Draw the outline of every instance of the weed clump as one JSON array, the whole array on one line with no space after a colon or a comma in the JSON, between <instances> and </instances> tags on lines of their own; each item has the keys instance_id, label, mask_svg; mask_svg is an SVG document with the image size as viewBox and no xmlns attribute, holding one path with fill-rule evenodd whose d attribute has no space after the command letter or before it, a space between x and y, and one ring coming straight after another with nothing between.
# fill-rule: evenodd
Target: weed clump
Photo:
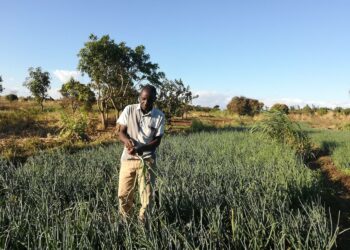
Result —
<instances>
[{"instance_id":1,"label":"weed clump","mask_svg":"<svg viewBox=\"0 0 350 250\"><path fill-rule=\"evenodd\" d=\"M303 131L298 123L294 122L289 118L287 114L279 111L274 111L272 112L267 112L265 119L259 122L252 127L251 132L261 132L265 135L283 144L286 144L292 147L296 151L298 155L305 159L310 158L311 156L311 142L309 137L305 131Z\"/></svg>"}]
</instances>

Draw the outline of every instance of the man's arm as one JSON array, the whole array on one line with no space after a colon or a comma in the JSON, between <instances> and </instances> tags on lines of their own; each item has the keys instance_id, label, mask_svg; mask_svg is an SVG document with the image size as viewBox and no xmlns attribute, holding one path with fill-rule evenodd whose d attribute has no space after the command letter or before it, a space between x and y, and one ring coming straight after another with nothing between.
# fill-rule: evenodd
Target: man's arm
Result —
<instances>
[{"instance_id":1,"label":"man's arm","mask_svg":"<svg viewBox=\"0 0 350 250\"><path fill-rule=\"evenodd\" d=\"M133 148L133 146L134 146L132 141L129 137L127 133L127 126L123 125L120 124L120 128L118 133L119 139L125 146L128 150L129 152L129 149Z\"/></svg>"},{"instance_id":2,"label":"man's arm","mask_svg":"<svg viewBox=\"0 0 350 250\"><path fill-rule=\"evenodd\" d=\"M141 146L135 147L135 151L140 155L142 155L144 151L152 151L154 150L160 145L162 136L159 136L155 137L152 141L147 144Z\"/></svg>"}]
</instances>

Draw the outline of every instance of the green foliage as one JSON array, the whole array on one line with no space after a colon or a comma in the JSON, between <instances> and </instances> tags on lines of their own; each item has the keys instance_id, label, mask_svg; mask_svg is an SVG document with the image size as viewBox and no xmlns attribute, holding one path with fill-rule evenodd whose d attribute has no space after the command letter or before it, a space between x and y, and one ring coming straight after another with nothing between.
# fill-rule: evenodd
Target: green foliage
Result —
<instances>
[{"instance_id":1,"label":"green foliage","mask_svg":"<svg viewBox=\"0 0 350 250\"><path fill-rule=\"evenodd\" d=\"M97 36L91 34L88 41L80 51L78 55L79 59L78 69L82 72L88 74L92 81L91 86L97 93L97 103L101 115L103 127L107 127L105 122L109 101L117 112L121 111L120 107L124 108L126 104L125 102L130 99L125 98L129 93L133 93L135 86L143 81L147 81L155 85L160 85L160 78L164 77L164 73L158 71L158 65L150 61L150 56L145 51L145 47L142 45L135 47L135 49L126 46L125 42L117 43L107 35L102 36L99 40Z\"/></svg>"},{"instance_id":2,"label":"green foliage","mask_svg":"<svg viewBox=\"0 0 350 250\"><path fill-rule=\"evenodd\" d=\"M302 113L310 115L313 115L314 114L314 110L308 105L305 105L302 109Z\"/></svg>"},{"instance_id":3,"label":"green foliage","mask_svg":"<svg viewBox=\"0 0 350 250\"><path fill-rule=\"evenodd\" d=\"M310 136L316 145L324 152L330 155L337 168L342 169L340 170L345 170L346 173L350 174L350 153L349 155L350 149L350 126L345 125L342 130L333 130L309 129Z\"/></svg>"},{"instance_id":4,"label":"green foliage","mask_svg":"<svg viewBox=\"0 0 350 250\"><path fill-rule=\"evenodd\" d=\"M72 141L82 140L85 141L89 139L87 135L88 123L88 119L87 115L82 113L80 114L69 115L65 113L61 113L61 128L59 136L62 138Z\"/></svg>"},{"instance_id":5,"label":"green foliage","mask_svg":"<svg viewBox=\"0 0 350 250\"><path fill-rule=\"evenodd\" d=\"M263 249L330 249L333 245L338 232L335 225L332 231L330 219L324 207L315 194L322 190L318 176L297 161L292 150L270 140L263 140L248 133L227 132L223 133L202 133L164 138L158 154L158 180L156 187L158 198L153 217L146 228L137 223L137 207L134 211L129 224L123 223L118 213L118 200L116 191L118 185L119 157L122 151L120 144L83 150L73 154L58 150L48 153L41 153L27 161L23 166L15 167L4 161L0 161L0 247L6 249L30 248L35 249L45 248L62 249L111 249L115 248L128 249Z\"/></svg>"},{"instance_id":6,"label":"green foliage","mask_svg":"<svg viewBox=\"0 0 350 250\"><path fill-rule=\"evenodd\" d=\"M289 113L289 107L285 104L275 103L277 104L275 104L271 107L271 111L277 111L287 114Z\"/></svg>"},{"instance_id":7,"label":"green foliage","mask_svg":"<svg viewBox=\"0 0 350 250\"><path fill-rule=\"evenodd\" d=\"M5 99L12 102L13 101L17 101L18 100L18 96L14 94L9 94L5 96Z\"/></svg>"},{"instance_id":8,"label":"green foliage","mask_svg":"<svg viewBox=\"0 0 350 250\"><path fill-rule=\"evenodd\" d=\"M185 86L181 79L177 80L175 79L174 81L166 80L159 86L156 105L163 111L168 122L170 122L171 117L176 116L182 116L189 110L190 106L189 106L194 98L196 98L199 96L194 96L190 90L189 86Z\"/></svg>"},{"instance_id":9,"label":"green foliage","mask_svg":"<svg viewBox=\"0 0 350 250\"><path fill-rule=\"evenodd\" d=\"M96 101L95 95L87 85L82 84L78 81L77 81L72 78L68 81L68 82L62 85L60 92L65 99L69 102L73 113L81 106L86 110L84 111L91 111L93 103Z\"/></svg>"},{"instance_id":10,"label":"green foliage","mask_svg":"<svg viewBox=\"0 0 350 250\"><path fill-rule=\"evenodd\" d=\"M349 155L350 149L350 142L348 141L342 144L337 146L334 150L332 156L332 158L337 167L338 167L345 170L350 171L350 153Z\"/></svg>"},{"instance_id":11,"label":"green foliage","mask_svg":"<svg viewBox=\"0 0 350 250\"><path fill-rule=\"evenodd\" d=\"M43 102L47 96L48 89L50 88L50 77L49 72L43 72L41 68L39 67L35 69L31 67L28 69L29 75L26 79L25 83L23 85L28 88L35 99L40 105L42 110L43 110Z\"/></svg>"},{"instance_id":12,"label":"green foliage","mask_svg":"<svg viewBox=\"0 0 350 250\"><path fill-rule=\"evenodd\" d=\"M240 115L246 115L253 116L260 113L264 105L263 103L255 99L252 99L244 97L243 96L239 97L235 96L237 97L233 97L231 101L227 104L227 109L231 112L236 113Z\"/></svg>"},{"instance_id":13,"label":"green foliage","mask_svg":"<svg viewBox=\"0 0 350 250\"><path fill-rule=\"evenodd\" d=\"M309 137L306 132L303 131L298 123L292 121L285 113L276 111L277 112L270 112L266 113L265 119L257 123L252 127L251 131L254 132L259 131L282 144L286 144L290 146L296 150L297 154L305 158L311 157L311 142Z\"/></svg>"}]
</instances>

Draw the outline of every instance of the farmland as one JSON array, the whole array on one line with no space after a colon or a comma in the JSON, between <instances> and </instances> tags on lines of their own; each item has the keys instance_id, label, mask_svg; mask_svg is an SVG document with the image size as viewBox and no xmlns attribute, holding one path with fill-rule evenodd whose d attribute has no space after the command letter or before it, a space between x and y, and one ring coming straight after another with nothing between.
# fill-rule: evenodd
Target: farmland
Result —
<instances>
[{"instance_id":1,"label":"farmland","mask_svg":"<svg viewBox=\"0 0 350 250\"><path fill-rule=\"evenodd\" d=\"M295 157L295 152L287 146L283 146L252 133L232 130L224 132L205 132L182 136L166 136L160 149L158 161L159 171L157 208L148 229L138 224L135 217L130 224L121 223L118 213L116 191L121 145L115 144L85 149L70 155L63 150L55 150L49 154L44 152L31 158L22 166L15 168L5 161L1 161L1 178L0 243L2 248L116 248L120 247L135 248L234 248L259 249L259 248L294 249L330 249L335 243L335 239L339 231L335 221L331 221L327 213L328 208L322 203L319 194L323 189L319 174L309 169Z\"/></svg>"},{"instance_id":2,"label":"farmland","mask_svg":"<svg viewBox=\"0 0 350 250\"><path fill-rule=\"evenodd\" d=\"M117 192L120 158L122 147L116 140L115 115L111 111L108 121L110 125L105 131L99 127L98 116L95 109L87 114L88 122L85 132L89 141L73 140L60 137L60 131L64 125L62 113L70 114L57 102L47 102L43 113L32 102L3 102L0 112L1 188L0 225L0 248L165 248L180 249L184 248L293 249L329 249L345 244L347 235L341 232L349 227L348 202L349 189L340 197L329 173L318 163L315 171L306 160L299 157L294 148L258 133L251 133L251 128L266 118L264 114L253 116L241 116L218 110L207 112L190 111L185 118L175 117L167 127L166 135L159 149L158 156L159 176L157 186L157 207L151 222L146 228L138 223L136 213L128 225L119 219ZM306 156L310 162L320 156L327 156L337 172L337 177L347 186L350 132L343 128L348 122L349 116L312 116L289 114L311 138L312 152Z\"/></svg>"}]
</instances>

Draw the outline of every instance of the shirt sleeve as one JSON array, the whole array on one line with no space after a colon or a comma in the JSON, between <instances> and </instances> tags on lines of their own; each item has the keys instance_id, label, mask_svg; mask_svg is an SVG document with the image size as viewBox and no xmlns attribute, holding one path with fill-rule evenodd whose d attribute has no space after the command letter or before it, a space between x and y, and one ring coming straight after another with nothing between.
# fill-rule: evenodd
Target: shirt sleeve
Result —
<instances>
[{"instance_id":1,"label":"shirt sleeve","mask_svg":"<svg viewBox=\"0 0 350 250\"><path fill-rule=\"evenodd\" d=\"M129 110L129 106L126 106L121 114L117 120L117 122L118 124L126 126L128 123Z\"/></svg>"},{"instance_id":2,"label":"shirt sleeve","mask_svg":"<svg viewBox=\"0 0 350 250\"><path fill-rule=\"evenodd\" d=\"M164 114L162 117L161 115L160 121L157 128L155 135L155 137L162 136L164 134L165 124L165 119Z\"/></svg>"}]
</instances>

